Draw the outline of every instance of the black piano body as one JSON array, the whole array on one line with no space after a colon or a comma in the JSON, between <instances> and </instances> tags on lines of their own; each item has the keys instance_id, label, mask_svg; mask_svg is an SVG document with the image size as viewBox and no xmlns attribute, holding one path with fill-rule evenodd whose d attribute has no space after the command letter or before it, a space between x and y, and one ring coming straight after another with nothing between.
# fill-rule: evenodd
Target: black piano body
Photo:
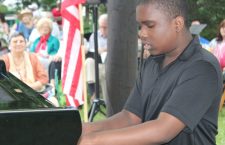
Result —
<instances>
[{"instance_id":1,"label":"black piano body","mask_svg":"<svg viewBox=\"0 0 225 145\"><path fill-rule=\"evenodd\" d=\"M11 74L5 71L4 65L2 61L0 61L0 144L3 145L76 145L78 140L81 134L81 121L79 111L75 109L71 108L64 108L56 107L38 93L34 91L29 87Z\"/></svg>"}]
</instances>

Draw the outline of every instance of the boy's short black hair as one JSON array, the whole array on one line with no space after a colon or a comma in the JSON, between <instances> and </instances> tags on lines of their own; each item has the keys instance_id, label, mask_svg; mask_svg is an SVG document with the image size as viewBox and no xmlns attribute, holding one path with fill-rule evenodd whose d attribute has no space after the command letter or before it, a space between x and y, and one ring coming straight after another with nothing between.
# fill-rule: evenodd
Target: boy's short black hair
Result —
<instances>
[{"instance_id":1,"label":"boy's short black hair","mask_svg":"<svg viewBox=\"0 0 225 145\"><path fill-rule=\"evenodd\" d=\"M145 4L151 4L155 5L167 15L169 16L167 17L171 17L174 18L178 16L182 16L184 18L185 22L186 29L187 28L189 28L190 24L188 16L188 4L187 0L138 0L138 5Z\"/></svg>"}]
</instances>

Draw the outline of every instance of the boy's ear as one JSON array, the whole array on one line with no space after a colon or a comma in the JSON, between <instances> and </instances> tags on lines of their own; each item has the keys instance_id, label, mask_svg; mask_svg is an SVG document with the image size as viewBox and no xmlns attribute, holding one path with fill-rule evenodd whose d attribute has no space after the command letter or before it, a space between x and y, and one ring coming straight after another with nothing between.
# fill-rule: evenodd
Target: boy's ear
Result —
<instances>
[{"instance_id":1,"label":"boy's ear","mask_svg":"<svg viewBox=\"0 0 225 145\"><path fill-rule=\"evenodd\" d=\"M176 29L175 27L176 31L176 32L180 32L184 27L185 22L184 24L184 18L180 16L177 16L175 19L175 25Z\"/></svg>"}]
</instances>

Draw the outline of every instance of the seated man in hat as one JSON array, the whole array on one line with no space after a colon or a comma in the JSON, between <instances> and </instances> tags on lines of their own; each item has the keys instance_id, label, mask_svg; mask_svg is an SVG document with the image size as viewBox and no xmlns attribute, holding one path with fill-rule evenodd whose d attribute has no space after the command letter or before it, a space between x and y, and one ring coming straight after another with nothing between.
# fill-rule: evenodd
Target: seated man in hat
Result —
<instances>
[{"instance_id":1,"label":"seated man in hat","mask_svg":"<svg viewBox=\"0 0 225 145\"><path fill-rule=\"evenodd\" d=\"M23 33L23 36L24 34L26 40L28 40L31 33L34 27L33 16L32 11L31 11L28 9L24 9L23 11L22 9L18 16L19 21L14 27L15 30L12 32L17 31Z\"/></svg>"}]
</instances>

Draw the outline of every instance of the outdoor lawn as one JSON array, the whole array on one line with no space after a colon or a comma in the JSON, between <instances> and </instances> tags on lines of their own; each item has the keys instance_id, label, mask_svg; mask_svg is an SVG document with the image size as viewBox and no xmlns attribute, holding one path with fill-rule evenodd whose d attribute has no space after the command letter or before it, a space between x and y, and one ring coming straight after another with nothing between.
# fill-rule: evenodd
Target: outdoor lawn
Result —
<instances>
[{"instance_id":1,"label":"outdoor lawn","mask_svg":"<svg viewBox=\"0 0 225 145\"><path fill-rule=\"evenodd\" d=\"M219 134L217 136L217 145L225 145L225 105L219 115L219 124L218 128Z\"/></svg>"}]
</instances>

